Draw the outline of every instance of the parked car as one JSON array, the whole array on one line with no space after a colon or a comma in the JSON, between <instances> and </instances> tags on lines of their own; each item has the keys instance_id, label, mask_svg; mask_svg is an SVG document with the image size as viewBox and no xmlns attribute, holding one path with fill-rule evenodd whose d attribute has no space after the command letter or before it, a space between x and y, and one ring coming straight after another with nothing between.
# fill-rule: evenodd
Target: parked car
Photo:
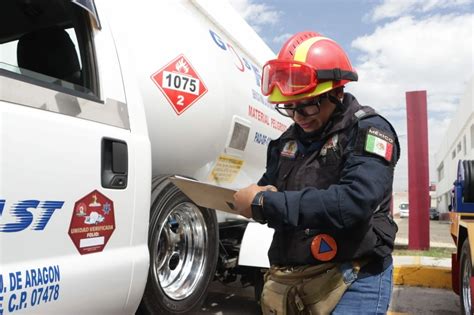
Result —
<instances>
[{"instance_id":1,"label":"parked car","mask_svg":"<svg viewBox=\"0 0 474 315\"><path fill-rule=\"evenodd\" d=\"M430 208L429 211L429 216L430 220L439 220L439 211L435 208Z\"/></svg>"},{"instance_id":2,"label":"parked car","mask_svg":"<svg viewBox=\"0 0 474 315\"><path fill-rule=\"evenodd\" d=\"M409 217L409 204L407 203L401 203L399 206L399 208L400 218L404 218Z\"/></svg>"}]
</instances>

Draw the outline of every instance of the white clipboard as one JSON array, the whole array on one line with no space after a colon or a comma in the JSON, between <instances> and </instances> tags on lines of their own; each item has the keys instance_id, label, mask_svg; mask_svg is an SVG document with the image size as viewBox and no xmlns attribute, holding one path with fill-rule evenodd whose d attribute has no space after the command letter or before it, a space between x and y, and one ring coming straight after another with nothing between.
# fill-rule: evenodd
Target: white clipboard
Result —
<instances>
[{"instance_id":1,"label":"white clipboard","mask_svg":"<svg viewBox=\"0 0 474 315\"><path fill-rule=\"evenodd\" d=\"M201 182L191 179L179 176L172 176L168 178L175 185L190 199L199 206L206 208L209 208L235 214L239 214L235 209L233 201L233 195L235 194L236 190L225 188L218 186Z\"/></svg>"}]
</instances>

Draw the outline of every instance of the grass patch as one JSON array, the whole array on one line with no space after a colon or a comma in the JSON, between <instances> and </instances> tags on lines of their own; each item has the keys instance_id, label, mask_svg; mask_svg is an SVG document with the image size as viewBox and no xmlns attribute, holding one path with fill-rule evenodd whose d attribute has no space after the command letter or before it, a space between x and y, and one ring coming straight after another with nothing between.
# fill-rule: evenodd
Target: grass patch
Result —
<instances>
[{"instance_id":1,"label":"grass patch","mask_svg":"<svg viewBox=\"0 0 474 315\"><path fill-rule=\"evenodd\" d=\"M393 255L406 256L423 256L439 258L451 258L451 253L452 253L456 250L453 248L431 248L428 250L408 250L407 247L398 247L394 250Z\"/></svg>"}]
</instances>

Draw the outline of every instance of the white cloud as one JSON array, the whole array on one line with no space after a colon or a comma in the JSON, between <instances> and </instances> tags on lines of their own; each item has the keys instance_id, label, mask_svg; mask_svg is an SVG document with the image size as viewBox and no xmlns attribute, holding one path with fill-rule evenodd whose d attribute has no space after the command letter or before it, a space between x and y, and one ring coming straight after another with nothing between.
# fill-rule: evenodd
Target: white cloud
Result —
<instances>
[{"instance_id":1,"label":"white cloud","mask_svg":"<svg viewBox=\"0 0 474 315\"><path fill-rule=\"evenodd\" d=\"M274 43L281 44L283 43L293 35L294 34L288 33L284 33L280 35L273 38L272 41Z\"/></svg>"},{"instance_id":2,"label":"white cloud","mask_svg":"<svg viewBox=\"0 0 474 315\"><path fill-rule=\"evenodd\" d=\"M348 86L348 90L353 91L360 101L371 105L393 122L399 134L406 134L406 110L405 91L427 90L429 126L430 180L436 180L433 173L434 165L434 154L449 123L448 117L452 116L469 79L473 74L473 39L472 28L474 14L457 15L431 16L424 19L414 19L410 17L402 17L377 28L374 33L355 39L351 45L362 52L362 57L354 63L359 75L359 82ZM395 178L395 189L406 186L407 180L406 144L402 144L402 157Z\"/></svg>"},{"instance_id":3,"label":"white cloud","mask_svg":"<svg viewBox=\"0 0 474 315\"><path fill-rule=\"evenodd\" d=\"M379 108L388 110L399 108L404 102L404 92L414 90L427 90L432 108L452 110L453 100L457 98L462 94L465 84L473 73L472 25L474 14L459 15L434 16L423 20L415 20L409 17L404 17L376 29L373 34L357 38L352 42L352 46L361 51L362 57L355 64L361 84L353 84L358 93L369 97Z\"/></svg>"},{"instance_id":4,"label":"white cloud","mask_svg":"<svg viewBox=\"0 0 474 315\"><path fill-rule=\"evenodd\" d=\"M261 3L257 3L252 0L229 0L230 3L241 15L257 32L260 32L262 27L266 25L275 25L279 20L282 14L281 12L276 10L272 7L266 4Z\"/></svg>"},{"instance_id":5,"label":"white cloud","mask_svg":"<svg viewBox=\"0 0 474 315\"><path fill-rule=\"evenodd\" d=\"M472 4L473 0L385 0L383 3L375 7L370 16L373 21L378 21L387 18L394 18L402 16L408 13L420 12L425 13L435 9L439 9L454 8L465 6Z\"/></svg>"}]
</instances>

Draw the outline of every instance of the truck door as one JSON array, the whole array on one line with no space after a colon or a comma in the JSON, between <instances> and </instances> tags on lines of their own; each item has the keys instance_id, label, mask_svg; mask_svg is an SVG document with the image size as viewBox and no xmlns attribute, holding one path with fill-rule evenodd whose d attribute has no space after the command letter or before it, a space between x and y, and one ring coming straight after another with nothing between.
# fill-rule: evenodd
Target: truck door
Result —
<instances>
[{"instance_id":1,"label":"truck door","mask_svg":"<svg viewBox=\"0 0 474 315\"><path fill-rule=\"evenodd\" d=\"M146 136L140 139L131 132L129 113L125 98L119 63L106 27L101 31L97 31L97 23L82 6L63 0L39 1L2 0L0 4L0 175L0 314L26 313L43 314L111 314L134 313L145 285L148 259L145 233L137 228L136 214L137 205L143 204L144 213L148 213L149 195L140 196L146 201L136 200L136 165L141 165L141 180L149 183L149 162L146 158ZM142 148L145 158L134 154ZM144 188L148 193L150 188L145 184Z\"/></svg>"}]
</instances>

